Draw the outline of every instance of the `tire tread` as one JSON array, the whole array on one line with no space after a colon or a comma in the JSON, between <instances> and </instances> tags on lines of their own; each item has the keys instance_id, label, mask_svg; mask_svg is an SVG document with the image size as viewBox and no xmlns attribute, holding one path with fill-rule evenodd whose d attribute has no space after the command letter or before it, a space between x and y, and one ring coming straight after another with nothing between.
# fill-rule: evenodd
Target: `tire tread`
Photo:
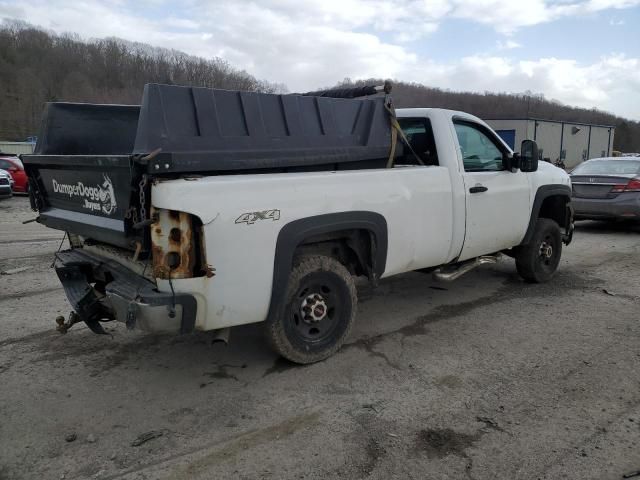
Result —
<instances>
[{"instance_id":1,"label":"tire tread","mask_svg":"<svg viewBox=\"0 0 640 480\"><path fill-rule=\"evenodd\" d=\"M304 255L296 258L292 269L290 273L285 294L276 313L267 320L265 331L268 342L273 349L282 356L295 363L306 364L317 362L325 359L337 352L340 348L349 334L354 324L357 304L357 294L354 279L345 266L333 257L321 255ZM330 347L319 352L304 352L294 347L288 339L285 333L283 319L286 311L288 300L296 291L299 283L305 276L318 271L327 271L338 275L345 284L351 298L351 311L345 330L339 339Z\"/></svg>"},{"instance_id":2,"label":"tire tread","mask_svg":"<svg viewBox=\"0 0 640 480\"><path fill-rule=\"evenodd\" d=\"M532 283L543 283L551 279L556 270L549 274L546 272L541 272L537 267L536 261L538 254L539 245L544 235L548 230L552 230L559 240L558 245L558 256L561 257L562 245L560 227L555 221L547 218L539 218L536 223L533 237L529 243L518 248L515 258L516 262L516 268L520 276L526 281Z\"/></svg>"}]
</instances>

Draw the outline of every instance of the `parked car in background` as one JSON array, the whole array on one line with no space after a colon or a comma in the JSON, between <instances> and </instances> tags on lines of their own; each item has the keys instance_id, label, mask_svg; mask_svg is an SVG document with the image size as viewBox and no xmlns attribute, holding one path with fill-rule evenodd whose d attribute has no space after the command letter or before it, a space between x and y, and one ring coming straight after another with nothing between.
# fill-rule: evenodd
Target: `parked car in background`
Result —
<instances>
[{"instance_id":1,"label":"parked car in background","mask_svg":"<svg viewBox=\"0 0 640 480\"><path fill-rule=\"evenodd\" d=\"M7 156L0 156L0 168L9 172L14 181L14 185L13 189L14 193L28 193L28 180L22 162L18 157L5 155Z\"/></svg>"},{"instance_id":2,"label":"parked car in background","mask_svg":"<svg viewBox=\"0 0 640 480\"><path fill-rule=\"evenodd\" d=\"M640 220L640 157L607 157L588 160L577 167L571 172L572 190L572 201L576 219L595 219L610 220L629 219Z\"/></svg>"},{"instance_id":3,"label":"parked car in background","mask_svg":"<svg viewBox=\"0 0 640 480\"><path fill-rule=\"evenodd\" d=\"M0 169L0 198L4 198L11 197L13 192L12 187L13 181L11 175L6 171Z\"/></svg>"}]
</instances>

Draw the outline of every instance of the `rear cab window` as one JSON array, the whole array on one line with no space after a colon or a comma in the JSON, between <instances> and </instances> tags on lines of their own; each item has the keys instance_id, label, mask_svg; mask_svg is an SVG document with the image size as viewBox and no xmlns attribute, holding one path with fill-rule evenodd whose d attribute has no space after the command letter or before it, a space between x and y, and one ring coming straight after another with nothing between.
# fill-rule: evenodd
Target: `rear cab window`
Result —
<instances>
[{"instance_id":1,"label":"rear cab window","mask_svg":"<svg viewBox=\"0 0 640 480\"><path fill-rule=\"evenodd\" d=\"M439 165L434 135L429 118L407 118L398 118L398 121L409 143L414 151L425 165ZM418 163L409 149L405 147L405 152L401 164L414 164Z\"/></svg>"},{"instance_id":2,"label":"rear cab window","mask_svg":"<svg viewBox=\"0 0 640 480\"><path fill-rule=\"evenodd\" d=\"M461 151L465 171L470 172L497 171L504 170L503 158L508 153L504 146L491 134L490 130L482 125L473 122L462 120L454 120L454 126Z\"/></svg>"}]
</instances>

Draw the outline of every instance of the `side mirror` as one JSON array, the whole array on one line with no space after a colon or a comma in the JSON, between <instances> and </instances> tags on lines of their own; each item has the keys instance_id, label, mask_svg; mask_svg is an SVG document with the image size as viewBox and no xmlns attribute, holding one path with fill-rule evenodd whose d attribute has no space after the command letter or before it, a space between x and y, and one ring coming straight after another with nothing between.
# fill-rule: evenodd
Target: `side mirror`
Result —
<instances>
[{"instance_id":1,"label":"side mirror","mask_svg":"<svg viewBox=\"0 0 640 480\"><path fill-rule=\"evenodd\" d=\"M523 172L533 172L537 171L538 167L538 162L539 156L538 147L536 142L532 140L524 140L521 145L521 152L519 157L520 169Z\"/></svg>"}]
</instances>

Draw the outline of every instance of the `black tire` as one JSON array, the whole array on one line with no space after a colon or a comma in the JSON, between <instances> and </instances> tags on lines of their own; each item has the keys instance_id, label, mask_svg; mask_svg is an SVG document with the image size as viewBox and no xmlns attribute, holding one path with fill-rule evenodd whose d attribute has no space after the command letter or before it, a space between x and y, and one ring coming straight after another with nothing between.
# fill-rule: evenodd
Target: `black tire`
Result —
<instances>
[{"instance_id":1,"label":"black tire","mask_svg":"<svg viewBox=\"0 0 640 480\"><path fill-rule=\"evenodd\" d=\"M548 281L552 278L556 271L560 261L562 250L562 240L560 227L555 221L545 218L539 218L536 223L533 236L529 244L519 247L515 256L517 270L521 277L528 282L535 283L543 283Z\"/></svg>"},{"instance_id":2,"label":"black tire","mask_svg":"<svg viewBox=\"0 0 640 480\"><path fill-rule=\"evenodd\" d=\"M334 258L318 255L300 257L295 262L289 277L286 291L276 314L272 315L266 322L266 336L273 349L282 356L295 363L308 364L323 360L334 354L342 346L354 323L357 303L356 288L352 277L348 270Z\"/></svg>"}]
</instances>

